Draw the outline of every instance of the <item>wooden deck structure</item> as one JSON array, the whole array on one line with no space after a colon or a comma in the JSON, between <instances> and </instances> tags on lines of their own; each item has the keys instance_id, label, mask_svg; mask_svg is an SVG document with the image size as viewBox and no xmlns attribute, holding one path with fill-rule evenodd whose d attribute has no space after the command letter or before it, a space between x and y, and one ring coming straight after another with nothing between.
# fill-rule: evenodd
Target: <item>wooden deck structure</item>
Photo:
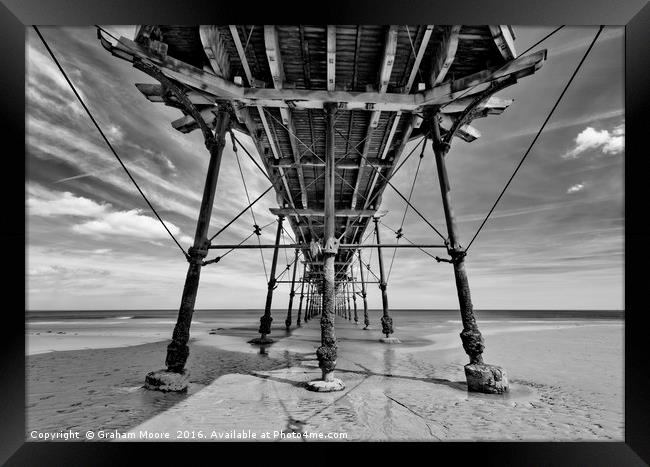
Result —
<instances>
[{"instance_id":1,"label":"wooden deck structure","mask_svg":"<svg viewBox=\"0 0 650 467\"><path fill-rule=\"evenodd\" d=\"M382 197L411 140L431 141L436 157L448 234L438 246L446 249L454 268L463 323L462 343L471 360L466 370L470 391L499 392L508 389L504 370L482 362L483 341L474 319L462 251L456 232L444 159L454 136L469 142L481 137L471 120L502 113L513 101L494 97L495 93L534 73L546 59L546 50L517 57L512 29L508 26L372 25L217 25L185 26L141 25L134 39L108 37L98 30L102 45L115 56L126 60L157 80L157 84L135 84L149 101L179 108L183 115L171 123L180 133L202 130L211 158L194 245L188 252L189 269L177 325L167 354L167 371L147 375L148 386L162 389L184 386L167 384L174 375L183 375L188 351L187 342L200 271L209 250L227 247L211 244L207 233L223 145L230 129L249 135L257 150L257 157L274 188L278 206L271 211L278 216L278 229L271 272L258 344L270 343L271 308L280 235L285 220L295 237L295 256L287 328L292 325L292 305L300 254L303 265L298 322L305 295L305 322L317 315L321 316L322 344L317 352L324 379L310 385L313 390L340 390L344 385L333 376L336 360L335 313L352 319L349 297L353 296L356 316L356 296L363 298L364 324L368 325L364 268L352 269L368 229L374 227L380 266L379 284L383 303L382 329L386 342L395 342L389 307L377 219Z\"/></svg>"}]
</instances>

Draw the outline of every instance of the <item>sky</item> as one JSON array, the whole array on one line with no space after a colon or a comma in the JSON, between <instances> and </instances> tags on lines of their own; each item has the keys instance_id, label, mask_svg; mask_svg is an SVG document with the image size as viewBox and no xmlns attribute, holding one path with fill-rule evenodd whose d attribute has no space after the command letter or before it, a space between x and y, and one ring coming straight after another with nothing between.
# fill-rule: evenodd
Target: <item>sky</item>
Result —
<instances>
[{"instance_id":1,"label":"sky","mask_svg":"<svg viewBox=\"0 0 650 467\"><path fill-rule=\"evenodd\" d=\"M622 27L607 27L487 224L470 249L465 261L475 309L624 309L624 31ZM89 120L33 30L28 30L26 53L26 137L27 151L26 206L27 219L26 272L27 309L34 310L124 309L175 309L179 304L188 263L150 211ZM209 157L198 131L185 135L172 129L170 122L181 116L180 111L147 101L133 85L153 80L101 48L94 28L44 28L40 29L93 114L147 196L185 248L191 245ZM447 162L461 246L469 242L527 148L595 34L597 27L565 27L539 47L549 49L543 68L496 95L515 100L503 114L473 121L482 136L470 144L455 137ZM396 309L455 309L458 305L452 268L414 249L384 250L388 281L389 306ZM263 308L266 295L266 278L259 250L239 250L204 268L195 308ZM224 152L212 216L211 232L215 232L248 205L235 155L228 144ZM428 144L410 202L444 233L445 228L433 152ZM404 214L405 202L388 186L382 198L383 220L382 241L391 242ZM409 209L402 230L412 242L437 243L439 237ZM270 185L250 160L239 158L252 200ZM514 26L516 51L522 51L555 28ZM252 231L252 219L247 213L217 238L224 243L238 243ZM418 160L414 155L391 182L408 196ZM253 208L259 226L275 220L268 209L277 205L272 190ZM282 284L275 290L273 308L287 307L290 285ZM369 307L381 308L381 294L376 284L368 285ZM105 26L113 34L133 37L135 26ZM279 257L278 272L291 261L291 250L282 250ZM262 242L274 243L274 224L262 231ZM363 257L377 272L377 253L366 250ZM257 154L249 138L238 136L253 154ZM270 266L272 250L264 250L266 269Z\"/></svg>"}]
</instances>

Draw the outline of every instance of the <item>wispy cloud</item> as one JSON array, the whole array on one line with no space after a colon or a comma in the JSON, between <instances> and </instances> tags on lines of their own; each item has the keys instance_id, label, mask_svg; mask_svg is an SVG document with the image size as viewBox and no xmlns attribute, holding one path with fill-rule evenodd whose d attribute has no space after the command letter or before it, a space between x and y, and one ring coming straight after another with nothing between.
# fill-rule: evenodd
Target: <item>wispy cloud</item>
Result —
<instances>
[{"instance_id":1,"label":"wispy cloud","mask_svg":"<svg viewBox=\"0 0 650 467\"><path fill-rule=\"evenodd\" d=\"M141 209L134 209L126 211L115 210L110 203L100 203L85 197L77 196L69 192L52 191L42 187L31 184L28 187L27 207L29 215L45 217L65 216L80 217L86 219L72 225L71 230L79 234L103 237L122 236L151 241L167 238L168 234L157 219L143 214ZM191 237L181 234L180 228L169 222L165 222L172 235L180 236L180 241L186 244L191 243Z\"/></svg>"},{"instance_id":2,"label":"wispy cloud","mask_svg":"<svg viewBox=\"0 0 650 467\"><path fill-rule=\"evenodd\" d=\"M624 142L625 132L624 125L619 125L611 130L611 132L605 129L601 130L597 130L590 126L586 128L577 135L575 139L575 147L563 155L564 158L569 159L577 158L582 154L589 150L594 150L599 149L604 154L608 154L612 155L621 153L624 149Z\"/></svg>"},{"instance_id":3,"label":"wispy cloud","mask_svg":"<svg viewBox=\"0 0 650 467\"><path fill-rule=\"evenodd\" d=\"M585 183L583 182L581 183L575 184L568 188L566 193L569 194L573 194L583 190L585 186Z\"/></svg>"}]
</instances>

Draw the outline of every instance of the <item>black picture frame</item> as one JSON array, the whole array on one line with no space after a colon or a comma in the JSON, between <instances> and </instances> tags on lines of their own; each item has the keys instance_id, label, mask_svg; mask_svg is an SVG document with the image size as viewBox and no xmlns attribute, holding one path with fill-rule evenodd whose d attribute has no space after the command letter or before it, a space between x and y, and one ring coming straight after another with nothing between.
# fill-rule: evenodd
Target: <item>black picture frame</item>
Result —
<instances>
[{"instance_id":1,"label":"black picture frame","mask_svg":"<svg viewBox=\"0 0 650 467\"><path fill-rule=\"evenodd\" d=\"M18 293L25 284L23 273L25 265L25 203L18 193L25 190L24 180L18 175L26 170L18 155L25 144L23 136L25 125L25 32L30 25L152 24L284 23L349 24L506 24L529 25L625 25L625 101L626 133L625 190L625 442L453 443L421 443L398 446L396 453L402 455L412 448L422 449L425 458L437 462L445 456L487 465L572 465L607 466L648 465L650 458L650 398L645 394L650 385L647 344L649 340L647 319L646 278L650 256L647 247L650 237L645 215L649 199L645 181L648 163L642 148L649 128L650 8L646 0L546 0L459 1L413 0L394 2L387 0L328 1L324 2L286 1L267 2L204 0L177 2L170 0L114 0L101 2L84 0L3 0L0 9L0 43L2 70L0 88L4 174L0 188L2 192L3 219L0 237L5 265L2 283L3 315L0 350L0 463L7 465L101 465L130 464L134 459L134 451L155 451L151 462L171 461L172 451L191 447L193 455L206 454L213 462L226 461L224 450L231 449L243 459L264 462L264 456L275 456L274 445L257 446L261 453L250 452L252 446L179 443L173 445L158 443L25 443L25 362L24 321L25 296ZM395 450L393 442L370 446L366 443L346 443L366 454ZM308 461L307 443L283 444L298 461Z\"/></svg>"}]
</instances>

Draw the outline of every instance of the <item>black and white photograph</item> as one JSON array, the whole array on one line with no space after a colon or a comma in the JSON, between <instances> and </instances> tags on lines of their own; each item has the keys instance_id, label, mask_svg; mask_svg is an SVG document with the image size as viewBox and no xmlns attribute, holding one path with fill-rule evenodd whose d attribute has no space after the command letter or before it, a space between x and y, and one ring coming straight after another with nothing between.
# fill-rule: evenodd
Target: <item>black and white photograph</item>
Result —
<instances>
[{"instance_id":1,"label":"black and white photograph","mask_svg":"<svg viewBox=\"0 0 650 467\"><path fill-rule=\"evenodd\" d=\"M25 31L25 442L145 442L574 441L625 442L625 27L621 25L413 24L276 24L28 26Z\"/></svg>"}]
</instances>

